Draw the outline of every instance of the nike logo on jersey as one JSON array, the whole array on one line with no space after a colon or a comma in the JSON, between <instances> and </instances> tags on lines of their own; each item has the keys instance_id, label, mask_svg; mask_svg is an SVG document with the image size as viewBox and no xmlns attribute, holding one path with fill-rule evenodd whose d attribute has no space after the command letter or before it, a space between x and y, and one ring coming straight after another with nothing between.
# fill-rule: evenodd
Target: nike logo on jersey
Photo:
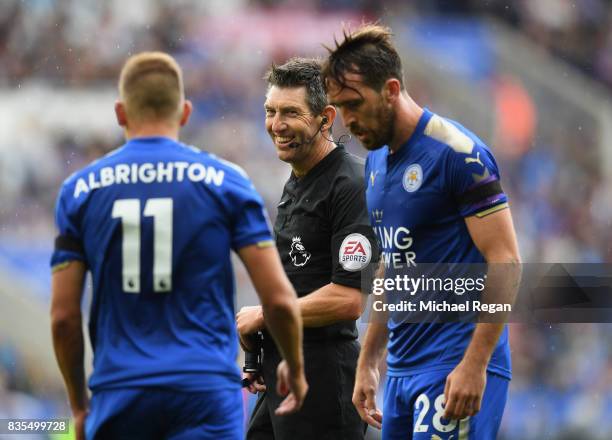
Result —
<instances>
[{"instance_id":1,"label":"nike logo on jersey","mask_svg":"<svg viewBox=\"0 0 612 440\"><path fill-rule=\"evenodd\" d=\"M473 158L469 157L465 158L465 163L468 164L473 163L477 163L483 167L484 167L484 164L481 162L480 157L480 152L477 152L477 154L476 158Z\"/></svg>"}]
</instances>

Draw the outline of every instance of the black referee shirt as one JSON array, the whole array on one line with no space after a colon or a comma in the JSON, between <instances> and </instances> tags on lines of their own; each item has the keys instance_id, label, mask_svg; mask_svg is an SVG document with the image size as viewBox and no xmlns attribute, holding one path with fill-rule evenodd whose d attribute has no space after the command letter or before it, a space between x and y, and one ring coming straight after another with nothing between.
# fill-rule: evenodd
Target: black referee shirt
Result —
<instances>
[{"instance_id":1,"label":"black referee shirt","mask_svg":"<svg viewBox=\"0 0 612 440\"><path fill-rule=\"evenodd\" d=\"M332 151L303 177L299 179L292 174L284 187L274 228L276 243L285 270L298 295L304 296L331 282L361 289L361 271L369 262L378 260L378 246L373 230L369 223L365 198L364 161L359 157L349 154L341 145ZM325 327L304 329L304 340L335 338L357 339L355 321L344 321Z\"/></svg>"}]
</instances>

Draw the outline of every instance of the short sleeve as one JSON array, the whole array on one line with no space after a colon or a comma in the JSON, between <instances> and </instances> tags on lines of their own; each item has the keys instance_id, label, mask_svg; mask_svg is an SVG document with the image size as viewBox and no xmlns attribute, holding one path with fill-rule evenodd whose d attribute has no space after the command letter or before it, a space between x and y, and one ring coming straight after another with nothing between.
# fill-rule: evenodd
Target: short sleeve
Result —
<instances>
[{"instance_id":1,"label":"short sleeve","mask_svg":"<svg viewBox=\"0 0 612 440\"><path fill-rule=\"evenodd\" d=\"M246 246L254 244L268 244L273 242L269 218L264 206L263 199L256 190L251 181L246 178L240 177L237 182L233 187L229 202L232 215L232 248L236 251Z\"/></svg>"},{"instance_id":2,"label":"short sleeve","mask_svg":"<svg viewBox=\"0 0 612 440\"><path fill-rule=\"evenodd\" d=\"M76 202L64 184L61 189L56 202L55 219L58 234L55 240L55 245L50 264L52 268L54 268L69 261L81 261L86 263L86 259L82 242L82 234L80 230L80 222L78 218L78 207Z\"/></svg>"},{"instance_id":3,"label":"short sleeve","mask_svg":"<svg viewBox=\"0 0 612 440\"><path fill-rule=\"evenodd\" d=\"M494 158L490 151L476 142L470 154L449 150L446 167L446 178L447 188L456 202L460 213L464 217L474 216L483 217L508 207L508 199L502 188L498 168Z\"/></svg>"},{"instance_id":4,"label":"short sleeve","mask_svg":"<svg viewBox=\"0 0 612 440\"><path fill-rule=\"evenodd\" d=\"M332 198L331 214L332 234L332 261L333 265L332 282L360 289L361 285L361 272L369 263L378 261L378 245L372 228L369 223L365 195L365 188L363 176L356 178L344 177L336 183Z\"/></svg>"}]
</instances>

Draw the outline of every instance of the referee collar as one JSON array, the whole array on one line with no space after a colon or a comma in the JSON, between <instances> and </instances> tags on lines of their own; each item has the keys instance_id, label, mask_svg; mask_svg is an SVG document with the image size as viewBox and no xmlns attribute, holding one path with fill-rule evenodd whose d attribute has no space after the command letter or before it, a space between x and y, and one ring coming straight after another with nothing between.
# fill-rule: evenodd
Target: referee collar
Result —
<instances>
[{"instance_id":1,"label":"referee collar","mask_svg":"<svg viewBox=\"0 0 612 440\"><path fill-rule=\"evenodd\" d=\"M337 146L332 150L310 170L301 178L299 178L292 172L288 182L292 187L305 185L324 173L335 161L341 155L346 151L343 145L335 144Z\"/></svg>"}]
</instances>

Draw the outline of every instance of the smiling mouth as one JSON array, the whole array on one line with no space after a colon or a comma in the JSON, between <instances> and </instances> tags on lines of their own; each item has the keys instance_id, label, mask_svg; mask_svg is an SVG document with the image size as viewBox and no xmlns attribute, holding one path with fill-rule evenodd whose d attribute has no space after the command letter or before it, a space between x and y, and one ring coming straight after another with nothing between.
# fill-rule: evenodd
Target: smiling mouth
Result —
<instances>
[{"instance_id":1,"label":"smiling mouth","mask_svg":"<svg viewBox=\"0 0 612 440\"><path fill-rule=\"evenodd\" d=\"M295 138L296 137L286 137L276 136L274 140L276 145L281 148L288 147L290 144L294 142Z\"/></svg>"}]
</instances>

